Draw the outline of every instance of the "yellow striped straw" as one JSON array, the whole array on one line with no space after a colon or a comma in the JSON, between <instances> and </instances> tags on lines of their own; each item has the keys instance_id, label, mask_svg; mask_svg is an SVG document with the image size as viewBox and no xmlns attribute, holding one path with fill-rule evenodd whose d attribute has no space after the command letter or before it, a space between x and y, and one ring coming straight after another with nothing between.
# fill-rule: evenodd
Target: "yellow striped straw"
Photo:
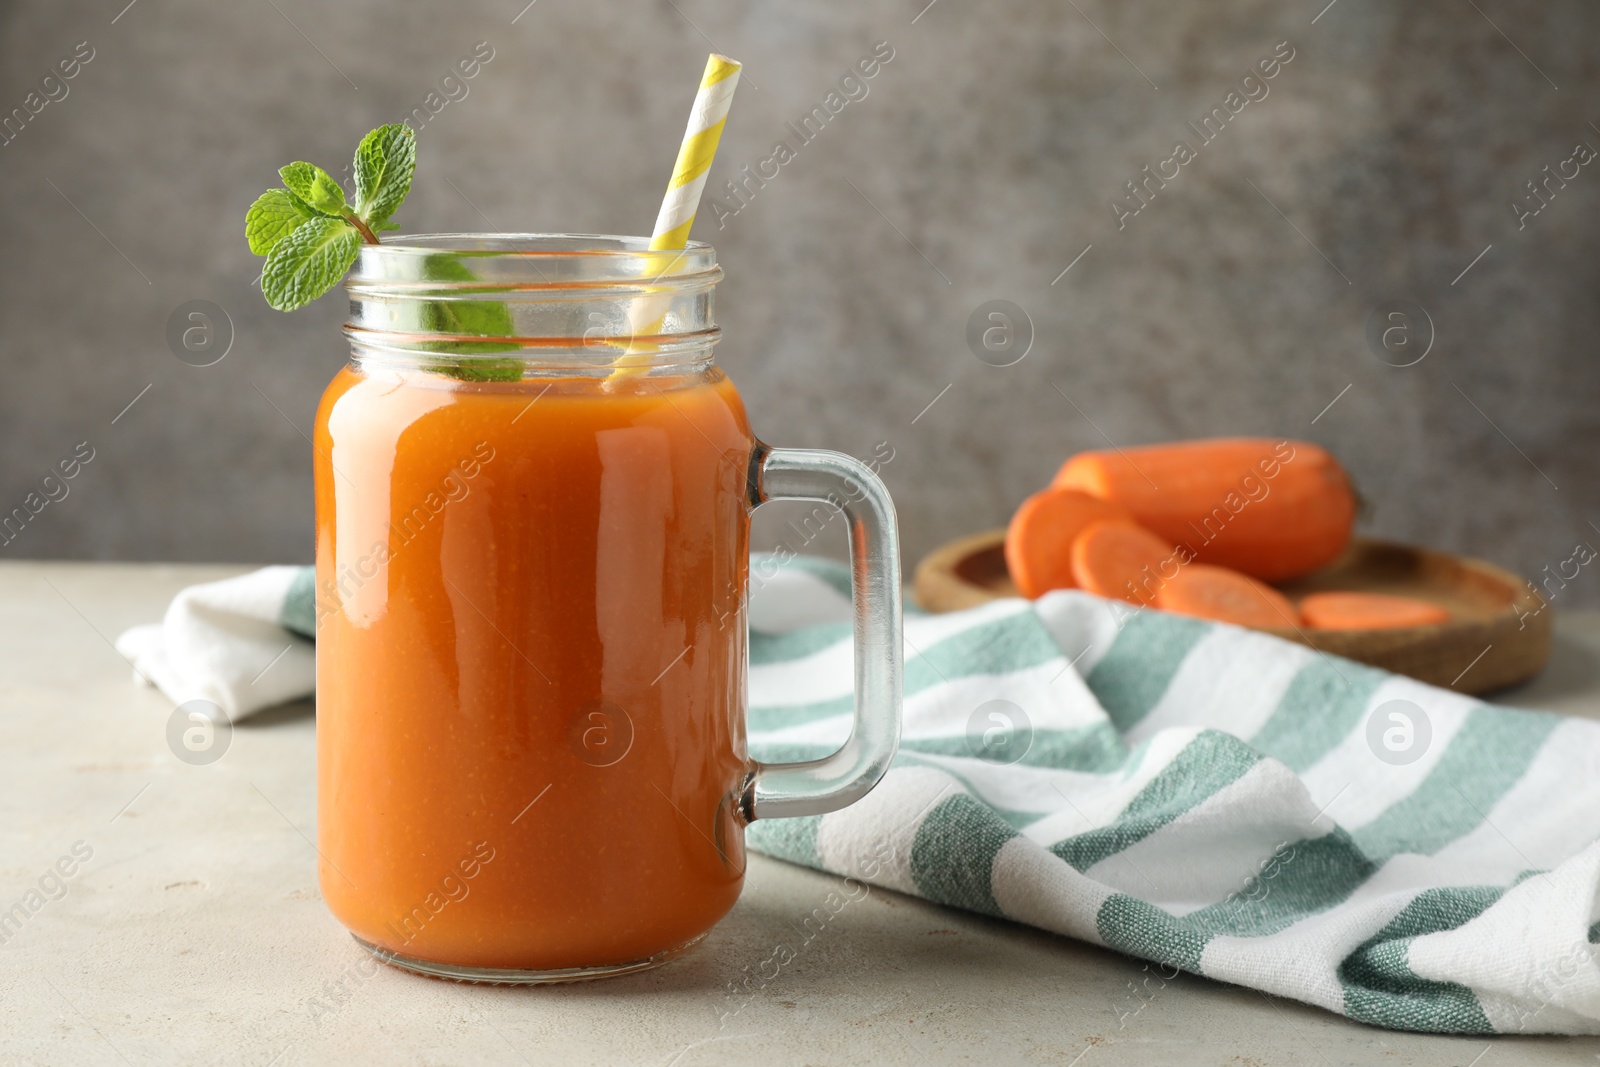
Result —
<instances>
[{"instance_id":1,"label":"yellow striped straw","mask_svg":"<svg viewBox=\"0 0 1600 1067\"><path fill-rule=\"evenodd\" d=\"M673 173L654 228L650 250L676 250L686 248L708 173L713 161L739 78L741 63L713 53L708 59L692 109Z\"/></svg>"},{"instance_id":2,"label":"yellow striped straw","mask_svg":"<svg viewBox=\"0 0 1600 1067\"><path fill-rule=\"evenodd\" d=\"M651 251L685 250L743 64L719 54L711 54L708 59L696 96L674 169L648 246ZM632 310L633 336L655 336L661 329L665 313L659 300L646 297ZM630 341L627 351L613 362L609 382L614 383L648 363L654 344Z\"/></svg>"}]
</instances>

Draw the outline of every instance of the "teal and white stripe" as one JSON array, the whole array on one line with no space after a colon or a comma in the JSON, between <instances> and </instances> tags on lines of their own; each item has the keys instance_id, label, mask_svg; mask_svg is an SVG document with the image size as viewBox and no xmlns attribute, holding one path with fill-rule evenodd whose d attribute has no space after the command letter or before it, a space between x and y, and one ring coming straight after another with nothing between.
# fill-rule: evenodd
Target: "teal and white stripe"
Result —
<instances>
[{"instance_id":1,"label":"teal and white stripe","mask_svg":"<svg viewBox=\"0 0 1600 1067\"><path fill-rule=\"evenodd\" d=\"M891 772L863 802L826 816L752 824L747 834L752 849L847 876L876 868L875 884L1106 945L1159 963L1311 1003L1384 1027L1450 1033L1600 1033L1600 724L1502 708L1251 632L1155 612L1132 612L1082 593L1062 592L1033 603L1009 600L946 616L907 616L905 738ZM756 759L785 760L825 754L844 741L851 717L848 579L842 566L798 560L752 588L750 749ZM1016 703L1032 721L1033 744L1021 761L1006 766L972 756L966 734L971 712L995 698ZM1367 720L1380 705L1399 698L1422 707L1433 729L1427 751L1404 767L1380 761L1367 745Z\"/></svg>"}]
</instances>

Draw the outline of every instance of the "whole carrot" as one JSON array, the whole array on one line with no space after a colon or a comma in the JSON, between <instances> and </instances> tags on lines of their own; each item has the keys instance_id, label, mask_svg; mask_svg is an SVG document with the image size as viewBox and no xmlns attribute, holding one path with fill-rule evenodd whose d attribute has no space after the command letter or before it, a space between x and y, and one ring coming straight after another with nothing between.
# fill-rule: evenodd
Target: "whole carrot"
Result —
<instances>
[{"instance_id":1,"label":"whole carrot","mask_svg":"<svg viewBox=\"0 0 1600 1067\"><path fill-rule=\"evenodd\" d=\"M1309 442L1258 438L1218 438L1079 453L1063 464L1054 481L1055 487L1075 489L1124 508L1137 522L1170 543L1186 549L1200 562L1227 567L1267 581L1282 581L1314 571L1336 559L1351 539L1357 502L1346 473L1326 450Z\"/></svg>"}]
</instances>

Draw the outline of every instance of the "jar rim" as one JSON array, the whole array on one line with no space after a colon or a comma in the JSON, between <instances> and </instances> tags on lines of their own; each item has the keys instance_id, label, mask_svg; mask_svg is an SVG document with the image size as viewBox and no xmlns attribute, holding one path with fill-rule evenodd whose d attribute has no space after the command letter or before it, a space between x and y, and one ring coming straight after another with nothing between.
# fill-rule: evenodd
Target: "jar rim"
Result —
<instances>
[{"instance_id":1,"label":"jar rim","mask_svg":"<svg viewBox=\"0 0 1600 1067\"><path fill-rule=\"evenodd\" d=\"M646 237L588 234L445 233L410 236L385 243L364 245L346 282L351 312L344 329L357 355L407 360L409 353L465 362L518 359L546 366L609 367L622 358L660 370L709 361L719 335L712 312L712 293L723 274L712 246L698 241L676 250L652 250Z\"/></svg>"},{"instance_id":2,"label":"jar rim","mask_svg":"<svg viewBox=\"0 0 1600 1067\"><path fill-rule=\"evenodd\" d=\"M524 284L556 287L610 285L676 284L720 278L713 246L693 240L683 249L651 250L648 236L560 233L439 233L400 236L377 244L365 244L347 282L350 289L418 280L418 265L429 260L448 259L472 263L489 277L505 282L529 267Z\"/></svg>"}]
</instances>

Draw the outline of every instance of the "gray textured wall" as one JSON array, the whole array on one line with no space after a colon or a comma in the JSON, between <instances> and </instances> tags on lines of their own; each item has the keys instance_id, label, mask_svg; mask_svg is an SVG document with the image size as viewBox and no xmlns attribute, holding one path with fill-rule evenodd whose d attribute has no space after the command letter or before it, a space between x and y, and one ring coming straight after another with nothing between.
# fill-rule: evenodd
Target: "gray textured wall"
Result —
<instances>
[{"instance_id":1,"label":"gray textured wall","mask_svg":"<svg viewBox=\"0 0 1600 1067\"><path fill-rule=\"evenodd\" d=\"M695 234L718 245L725 267L722 356L769 441L866 453L885 440L909 558L955 535L998 522L1072 450L1212 433L1288 434L1322 441L1344 459L1375 506L1370 531L1480 554L1531 573L1568 557L1577 538L1600 541L1596 508L1599 165L1587 165L1520 229L1510 203L1583 140L1600 148L1600 7L1577 0L1257 2L1004 2L873 0L864 3L538 0L463 4L276 1L12 2L0 10L0 111L23 105L37 81L84 40L95 56L0 152L0 505L9 510L82 440L96 456L4 551L16 556L283 561L310 558L309 429L318 392L343 359L338 295L288 317L265 308L240 231L244 208L290 158L341 166L361 132L419 106L452 63L486 40L495 57L420 133L421 170L399 219L410 232L489 228L641 233L651 224L699 69L712 45L748 64L711 187L790 140L798 155L720 229L706 211ZM221 364L198 369L173 358L163 333L169 312L188 299L214 300L232 315L237 340ZM1437 337L1422 363L1396 369L1369 351L1363 325L1380 302L1402 297L1426 308ZM1010 368L980 363L964 339L973 308L996 297L1021 305L1034 325L1031 353ZM800 147L784 124L809 111L880 40L895 56L814 142ZM1189 130L1284 40L1295 56L1210 144ZM1112 200L1184 138L1198 155L1120 230ZM1600 578L1582 576L1571 598L1600 603Z\"/></svg>"}]
</instances>

